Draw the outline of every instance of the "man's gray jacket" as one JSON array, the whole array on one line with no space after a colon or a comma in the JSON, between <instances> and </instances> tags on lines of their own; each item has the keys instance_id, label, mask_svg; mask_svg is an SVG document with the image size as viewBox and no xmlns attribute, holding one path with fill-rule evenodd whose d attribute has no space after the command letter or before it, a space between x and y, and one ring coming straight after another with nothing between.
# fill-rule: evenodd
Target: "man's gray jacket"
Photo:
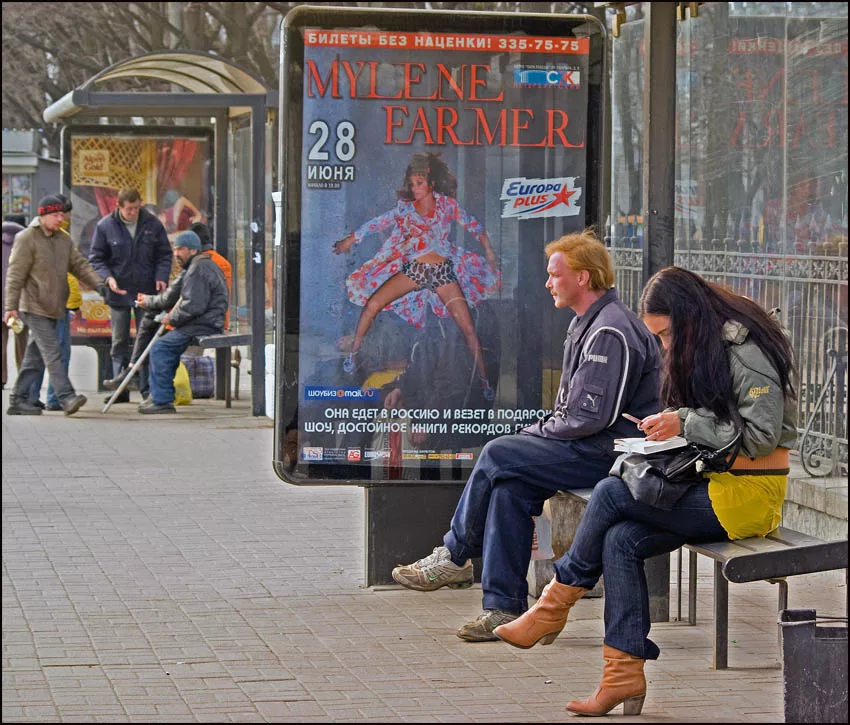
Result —
<instances>
[{"instance_id":1,"label":"man's gray jacket","mask_svg":"<svg viewBox=\"0 0 850 725\"><path fill-rule=\"evenodd\" d=\"M198 254L192 257L184 271L179 299L169 314L169 324L190 336L199 336L213 334L219 334L223 331L225 315L230 301L225 277L218 265L207 255ZM165 292L152 298L149 308L157 309L163 296L169 294L169 289Z\"/></svg>"},{"instance_id":2,"label":"man's gray jacket","mask_svg":"<svg viewBox=\"0 0 850 725\"><path fill-rule=\"evenodd\" d=\"M635 314L620 300L616 290L612 288L596 301L582 316L574 318L570 325L565 343L561 380L553 411L549 417L524 429L522 433L548 438L571 440L597 436L609 440L612 453L614 438L640 436L635 425L620 416L625 412L640 418L659 412L659 353L657 341Z\"/></svg>"}]
</instances>

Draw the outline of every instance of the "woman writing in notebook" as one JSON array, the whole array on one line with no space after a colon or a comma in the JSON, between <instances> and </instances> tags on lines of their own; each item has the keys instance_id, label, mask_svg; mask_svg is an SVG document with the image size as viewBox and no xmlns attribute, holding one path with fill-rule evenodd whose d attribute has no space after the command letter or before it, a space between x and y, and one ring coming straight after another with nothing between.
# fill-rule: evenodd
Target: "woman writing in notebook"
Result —
<instances>
[{"instance_id":1,"label":"woman writing in notebook","mask_svg":"<svg viewBox=\"0 0 850 725\"><path fill-rule=\"evenodd\" d=\"M742 430L742 448L729 473L713 473L689 487L669 512L635 501L622 479L612 476L597 483L569 551L555 563L555 576L534 606L521 617L494 630L501 639L519 648L551 643L564 628L570 608L605 575L605 623L603 680L592 697L566 705L573 714L604 715L623 702L624 714L639 715L646 693L644 662L659 657L659 647L649 639L650 621L644 559L676 550L686 542L733 539L766 534L779 525L788 471L788 454L796 439L796 414L792 348L777 322L754 302L709 282L695 273L671 266L652 276L640 299L640 312L645 325L659 339L664 351L660 397L669 408L639 421L648 441L663 441L675 436L719 450Z\"/></svg>"}]
</instances>

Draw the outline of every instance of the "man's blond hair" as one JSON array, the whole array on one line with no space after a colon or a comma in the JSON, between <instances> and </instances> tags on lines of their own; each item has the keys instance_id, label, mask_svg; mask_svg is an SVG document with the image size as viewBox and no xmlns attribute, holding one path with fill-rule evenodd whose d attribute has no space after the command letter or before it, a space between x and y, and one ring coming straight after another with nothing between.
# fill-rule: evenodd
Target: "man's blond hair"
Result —
<instances>
[{"instance_id":1,"label":"man's blond hair","mask_svg":"<svg viewBox=\"0 0 850 725\"><path fill-rule=\"evenodd\" d=\"M608 251L604 245L597 237L593 228L587 228L581 232L568 234L547 244L545 250L548 259L557 252L562 253L568 266L574 271L587 270L590 275L589 288L595 291L606 291L614 286L614 271L612 262Z\"/></svg>"}]
</instances>

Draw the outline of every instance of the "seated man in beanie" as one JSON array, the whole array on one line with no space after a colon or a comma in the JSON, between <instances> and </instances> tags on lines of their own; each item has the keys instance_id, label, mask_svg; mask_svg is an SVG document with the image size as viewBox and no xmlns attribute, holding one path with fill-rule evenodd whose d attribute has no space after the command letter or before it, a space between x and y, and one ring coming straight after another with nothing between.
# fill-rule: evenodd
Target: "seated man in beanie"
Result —
<instances>
[{"instance_id":1,"label":"seated man in beanie","mask_svg":"<svg viewBox=\"0 0 850 725\"><path fill-rule=\"evenodd\" d=\"M180 361L180 356L197 336L222 333L225 314L229 303L227 286L224 275L217 265L206 255L201 254L201 241L196 233L188 230L179 234L174 242L174 252L183 270L179 299L170 311L157 318L170 329L154 342L150 354L150 397L139 406L139 412L146 414L175 413L175 408L173 404L175 395L173 380ZM138 294L136 303L143 308L164 308L163 297L169 294L167 290L158 296Z\"/></svg>"},{"instance_id":2,"label":"seated man in beanie","mask_svg":"<svg viewBox=\"0 0 850 725\"><path fill-rule=\"evenodd\" d=\"M69 234L62 229L66 203L56 196L48 196L40 201L38 223L30 226L16 235L7 273L4 323L20 317L30 329L30 337L10 401L8 415L39 415L43 411L29 401L31 386L46 367L60 405L66 415L72 415L86 403L86 397L75 392L64 364L56 329L58 321L66 316L66 302L69 292L66 276L70 273L105 296L106 284L73 243Z\"/></svg>"},{"instance_id":3,"label":"seated man in beanie","mask_svg":"<svg viewBox=\"0 0 850 725\"><path fill-rule=\"evenodd\" d=\"M156 321L158 313L170 310L181 296L183 280L186 273L186 269L183 268L165 292L155 297L139 294L137 300L137 305L146 310L138 328L130 360L128 366L112 379L104 380L104 387L110 390L117 389L152 341L160 323ZM198 222L191 225L191 230L197 234L201 242L202 254L209 256L217 264L224 274L229 296L231 289L232 268L225 258L213 250L209 229L205 224ZM225 316L224 328L228 327L229 310ZM127 387L132 389L135 381L131 381ZM155 298L156 304L150 304ZM138 302L144 300L143 304Z\"/></svg>"}]
</instances>

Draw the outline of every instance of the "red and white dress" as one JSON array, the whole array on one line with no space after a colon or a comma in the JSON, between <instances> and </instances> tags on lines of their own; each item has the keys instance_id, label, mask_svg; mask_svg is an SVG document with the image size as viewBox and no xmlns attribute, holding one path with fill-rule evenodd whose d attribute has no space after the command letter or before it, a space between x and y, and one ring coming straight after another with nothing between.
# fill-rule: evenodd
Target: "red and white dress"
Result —
<instances>
[{"instance_id":1,"label":"red and white dress","mask_svg":"<svg viewBox=\"0 0 850 725\"><path fill-rule=\"evenodd\" d=\"M498 287L499 273L494 272L480 255L457 246L449 238L452 222L456 221L480 241L484 232L483 226L460 207L454 198L435 192L435 209L430 216L420 216L416 211L412 201L399 200L395 208L364 223L354 233L354 242L359 243L366 234L391 231L377 253L348 277L346 283L349 299L358 306L364 306L368 300L383 283L402 270L402 265L432 251L452 261L462 291L469 306L474 308ZM428 289L419 289L406 294L385 307L417 327L423 327L428 304L437 316L445 318L451 315L436 293Z\"/></svg>"}]
</instances>

